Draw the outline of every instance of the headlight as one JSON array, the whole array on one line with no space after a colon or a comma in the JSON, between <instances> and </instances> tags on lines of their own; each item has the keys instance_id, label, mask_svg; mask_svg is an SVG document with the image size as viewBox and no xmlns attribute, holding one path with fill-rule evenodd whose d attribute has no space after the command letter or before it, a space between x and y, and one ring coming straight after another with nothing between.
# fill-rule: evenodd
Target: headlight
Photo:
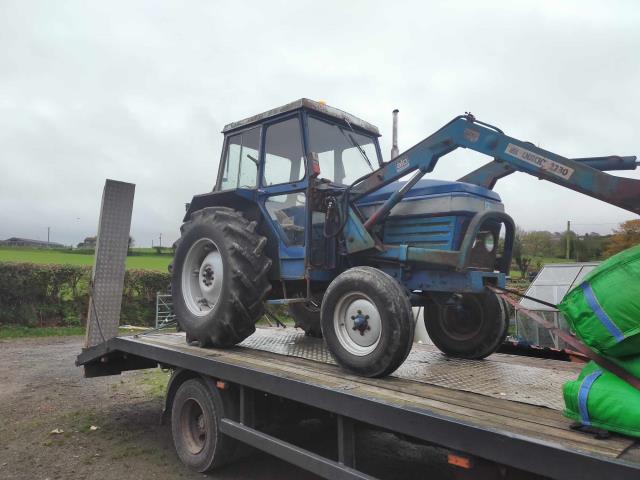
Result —
<instances>
[{"instance_id":1,"label":"headlight","mask_svg":"<svg viewBox=\"0 0 640 480\"><path fill-rule=\"evenodd\" d=\"M495 240L493 234L489 233L484 234L483 244L484 246L488 253L489 252L494 252L493 251L495 247Z\"/></svg>"},{"instance_id":2,"label":"headlight","mask_svg":"<svg viewBox=\"0 0 640 480\"><path fill-rule=\"evenodd\" d=\"M495 239L493 233L489 231L482 231L477 234L471 249L475 249L477 246L482 245L488 253L494 252L495 246Z\"/></svg>"}]
</instances>

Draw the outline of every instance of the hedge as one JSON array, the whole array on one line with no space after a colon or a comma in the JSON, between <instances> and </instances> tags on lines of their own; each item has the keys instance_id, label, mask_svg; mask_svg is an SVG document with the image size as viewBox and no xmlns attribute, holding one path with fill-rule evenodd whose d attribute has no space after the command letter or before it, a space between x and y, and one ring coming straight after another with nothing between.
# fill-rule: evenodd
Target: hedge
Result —
<instances>
[{"instance_id":1,"label":"hedge","mask_svg":"<svg viewBox=\"0 0 640 480\"><path fill-rule=\"evenodd\" d=\"M62 326L85 325L88 307L89 291L88 286L92 268L85 266L63 265L45 265L26 263L0 263L0 324L13 324L29 326ZM127 270L125 274L121 315L121 324L145 325L150 326L155 323L155 304L157 292L166 292L169 286L170 278L168 273L144 270Z\"/></svg>"}]
</instances>

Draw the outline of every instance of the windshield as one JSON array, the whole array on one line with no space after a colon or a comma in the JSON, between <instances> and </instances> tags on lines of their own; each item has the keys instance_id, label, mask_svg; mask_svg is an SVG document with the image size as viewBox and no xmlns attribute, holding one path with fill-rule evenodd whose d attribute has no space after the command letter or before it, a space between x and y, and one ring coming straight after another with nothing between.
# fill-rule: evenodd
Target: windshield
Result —
<instances>
[{"instance_id":1,"label":"windshield","mask_svg":"<svg viewBox=\"0 0 640 480\"><path fill-rule=\"evenodd\" d=\"M337 184L349 185L362 176L374 170L378 165L378 156L374 137L367 136L353 131L346 127L341 127L309 116L308 126L309 132L309 149L318 155L320 167L320 178L328 179Z\"/></svg>"}]
</instances>

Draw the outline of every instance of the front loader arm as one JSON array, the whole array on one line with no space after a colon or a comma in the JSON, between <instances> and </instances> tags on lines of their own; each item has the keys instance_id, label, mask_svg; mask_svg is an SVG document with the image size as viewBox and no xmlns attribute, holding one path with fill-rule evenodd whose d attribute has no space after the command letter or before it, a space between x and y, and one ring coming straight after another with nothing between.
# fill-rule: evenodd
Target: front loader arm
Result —
<instances>
[{"instance_id":1,"label":"front loader arm","mask_svg":"<svg viewBox=\"0 0 640 480\"><path fill-rule=\"evenodd\" d=\"M479 185L489 189L493 189L498 180L515 172L517 169L501 160L495 160L490 162L462 177L457 181ZM620 156L609 156L607 157L597 157L572 159L573 161L585 164L601 171L624 170L635 170L637 166L636 157L632 156L618 157Z\"/></svg>"},{"instance_id":2,"label":"front loader arm","mask_svg":"<svg viewBox=\"0 0 640 480\"><path fill-rule=\"evenodd\" d=\"M440 158L459 147L472 149L495 159L490 163L461 179L491 188L497 180L516 171L520 171L582 193L640 215L640 180L618 177L605 173L600 170L633 169L637 166L635 157L602 157L586 159L569 159L508 136L493 126L478 121L469 114L456 118L427 138L386 164L352 187L350 199L355 200L405 176L413 171L418 171L407 184L413 185L426 173L432 171ZM367 230L383 219L402 198L408 189L402 189L390 197L365 223Z\"/></svg>"}]
</instances>

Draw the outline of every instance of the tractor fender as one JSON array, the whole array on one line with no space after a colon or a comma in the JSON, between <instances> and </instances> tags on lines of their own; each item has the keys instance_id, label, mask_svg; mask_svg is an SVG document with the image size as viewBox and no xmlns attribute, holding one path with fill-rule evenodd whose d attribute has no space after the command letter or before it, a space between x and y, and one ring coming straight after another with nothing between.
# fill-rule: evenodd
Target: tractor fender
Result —
<instances>
[{"instance_id":1,"label":"tractor fender","mask_svg":"<svg viewBox=\"0 0 640 480\"><path fill-rule=\"evenodd\" d=\"M208 207L215 207L219 206L231 208L242 213L245 218L250 221L256 221L258 225L258 233L267 238L267 244L265 248L267 257L271 259L273 264L269 274L269 279L278 279L280 276L280 267L278 243L278 239L273 229L268 227L270 220L263 217L257 202L257 191L252 189L237 189L226 191L215 191L194 196L192 200L187 206L183 222L188 221L193 213Z\"/></svg>"},{"instance_id":2,"label":"tractor fender","mask_svg":"<svg viewBox=\"0 0 640 480\"><path fill-rule=\"evenodd\" d=\"M260 220L260 215L258 206L256 200L256 195L254 190L246 189L238 189L230 191L215 191L194 196L191 202L187 206L186 212L182 222L185 222L189 220L193 212L201 210L207 207L224 206L242 212L245 217L249 220Z\"/></svg>"}]
</instances>

